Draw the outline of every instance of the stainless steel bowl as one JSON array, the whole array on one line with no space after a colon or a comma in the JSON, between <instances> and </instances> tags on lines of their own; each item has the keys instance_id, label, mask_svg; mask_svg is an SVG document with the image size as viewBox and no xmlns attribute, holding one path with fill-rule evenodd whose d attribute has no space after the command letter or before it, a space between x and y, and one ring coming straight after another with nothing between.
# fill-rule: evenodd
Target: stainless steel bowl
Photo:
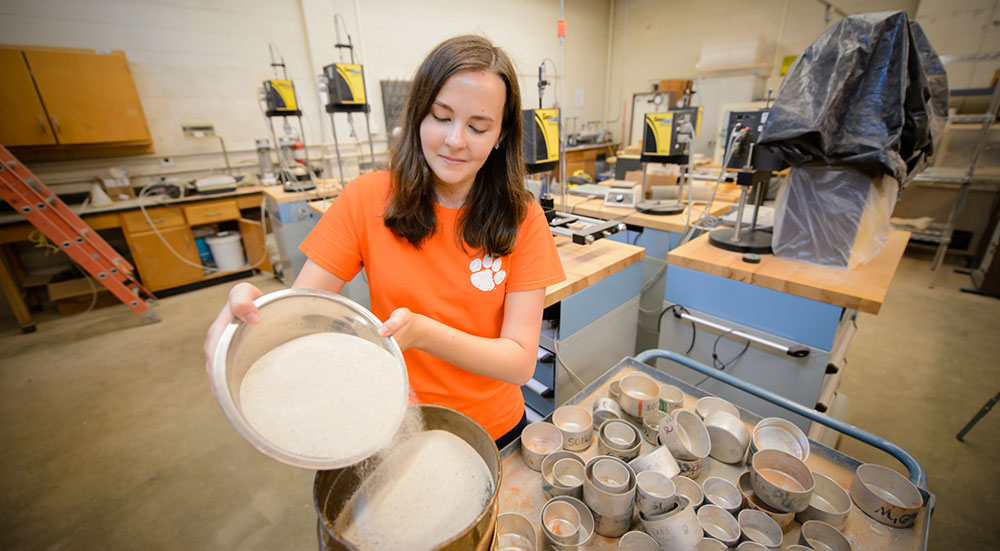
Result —
<instances>
[{"instance_id":1,"label":"stainless steel bowl","mask_svg":"<svg viewBox=\"0 0 1000 551\"><path fill-rule=\"evenodd\" d=\"M852 507L852 501L847 491L832 479L822 474L814 472L813 474L816 484L814 491L811 497L809 505L806 510L797 514L797 520L803 524L810 520L820 520L839 530L843 530Z\"/></svg>"},{"instance_id":2,"label":"stainless steel bowl","mask_svg":"<svg viewBox=\"0 0 1000 551\"><path fill-rule=\"evenodd\" d=\"M224 329L213 355L210 377L211 388L226 417L239 434L261 452L274 459L293 466L315 470L326 470L346 467L366 458L377 450L359 450L349 458L328 458L304 456L282 448L267 440L248 423L242 412L240 402L240 386L247 372L256 360L279 345L303 336L326 332L346 334L361 338L377 345L391 354L397 361L404 387L402 407L392 408L394 418L387 421L398 427L403 419L408 392L408 380L404 358L394 338L379 337L378 332L381 323L372 313L352 300L337 294L315 289L286 289L259 297L254 302L260 313L260 322L251 325L235 319ZM346 419L333 421L350 422Z\"/></svg>"},{"instance_id":3,"label":"stainless steel bowl","mask_svg":"<svg viewBox=\"0 0 1000 551\"><path fill-rule=\"evenodd\" d=\"M495 532L499 507L500 490L503 486L503 467L498 449L490 434L478 423L458 411L440 406L421 404L419 407L424 420L426 430L442 430L450 432L462 439L474 449L484 461L493 481L493 491L475 520L460 533L449 539L438 544L434 549L438 551L460 551L488 549ZM377 455L359 464L339 470L320 471L316 473L313 492L314 504L319 517L318 530L320 549L327 551L360 551L357 546L345 540L343 536L335 527L336 520L366 476L372 472L380 460Z\"/></svg>"},{"instance_id":4,"label":"stainless steel bowl","mask_svg":"<svg viewBox=\"0 0 1000 551\"><path fill-rule=\"evenodd\" d=\"M726 547L733 547L739 542L741 534L741 529L738 521L731 513L721 507L709 504L702 507L697 511L697 516L700 524L705 533L714 538L724 543Z\"/></svg>"},{"instance_id":5,"label":"stainless steel bowl","mask_svg":"<svg viewBox=\"0 0 1000 551\"><path fill-rule=\"evenodd\" d=\"M923 505L923 498L918 489L911 481L889 468L874 464L862 464L857 469L849 491L851 498L864 513L877 521L892 527L905 528L913 525Z\"/></svg>"}]
</instances>

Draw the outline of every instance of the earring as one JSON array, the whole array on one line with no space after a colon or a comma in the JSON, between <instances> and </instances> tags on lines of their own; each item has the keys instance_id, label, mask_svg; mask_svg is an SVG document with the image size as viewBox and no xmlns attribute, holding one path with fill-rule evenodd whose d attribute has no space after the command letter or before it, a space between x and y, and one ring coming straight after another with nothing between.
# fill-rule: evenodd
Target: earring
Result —
<instances>
[{"instance_id":1,"label":"earring","mask_svg":"<svg viewBox=\"0 0 1000 551\"><path fill-rule=\"evenodd\" d=\"M497 142L494 147L495 150L499 150L500 146L500 142Z\"/></svg>"}]
</instances>

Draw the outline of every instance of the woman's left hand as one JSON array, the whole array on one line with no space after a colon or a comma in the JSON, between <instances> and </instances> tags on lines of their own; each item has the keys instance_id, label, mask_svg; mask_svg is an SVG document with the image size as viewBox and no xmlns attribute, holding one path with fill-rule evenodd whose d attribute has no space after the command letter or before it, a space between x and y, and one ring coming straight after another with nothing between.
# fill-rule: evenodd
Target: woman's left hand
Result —
<instances>
[{"instance_id":1,"label":"woman's left hand","mask_svg":"<svg viewBox=\"0 0 1000 551\"><path fill-rule=\"evenodd\" d=\"M392 312L389 319L380 327L378 332L380 336L387 337L394 337L402 351L417 347L417 342L419 337L421 322L424 317L410 311L408 308L398 308Z\"/></svg>"}]
</instances>

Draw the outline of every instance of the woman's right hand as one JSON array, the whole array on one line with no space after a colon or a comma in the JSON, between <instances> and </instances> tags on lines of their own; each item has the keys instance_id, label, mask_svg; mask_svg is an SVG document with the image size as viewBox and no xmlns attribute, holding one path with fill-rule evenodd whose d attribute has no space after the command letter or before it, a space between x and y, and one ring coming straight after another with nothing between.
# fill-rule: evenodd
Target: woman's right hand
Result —
<instances>
[{"instance_id":1,"label":"woman's right hand","mask_svg":"<svg viewBox=\"0 0 1000 551\"><path fill-rule=\"evenodd\" d=\"M217 344L224 329L235 317L247 323L254 324L260 321L259 313L253 301L264 294L256 287L248 283L239 283L230 290L228 301L208 330L204 348L206 359L206 372L211 374L213 358Z\"/></svg>"}]
</instances>

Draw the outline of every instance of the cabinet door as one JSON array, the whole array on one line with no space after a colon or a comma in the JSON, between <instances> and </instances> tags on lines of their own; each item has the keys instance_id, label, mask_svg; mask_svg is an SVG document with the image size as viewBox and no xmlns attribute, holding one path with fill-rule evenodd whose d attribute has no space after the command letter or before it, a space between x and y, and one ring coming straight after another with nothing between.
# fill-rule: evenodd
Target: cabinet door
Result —
<instances>
[{"instance_id":1,"label":"cabinet door","mask_svg":"<svg viewBox=\"0 0 1000 551\"><path fill-rule=\"evenodd\" d=\"M151 141L145 118L126 58L120 51L101 54L90 52L73 52L24 50L24 54L42 100L60 144L81 144L111 142Z\"/></svg>"},{"instance_id":2,"label":"cabinet door","mask_svg":"<svg viewBox=\"0 0 1000 551\"><path fill-rule=\"evenodd\" d=\"M0 49L0 72L3 76L3 84L0 88L0 105L5 106L0 111L0 143L7 147L16 146L51 145L56 141L21 51L17 49Z\"/></svg>"},{"instance_id":3,"label":"cabinet door","mask_svg":"<svg viewBox=\"0 0 1000 551\"><path fill-rule=\"evenodd\" d=\"M249 264L262 271L273 272L266 246L266 236L262 224L258 221L242 218L238 221Z\"/></svg>"},{"instance_id":4,"label":"cabinet door","mask_svg":"<svg viewBox=\"0 0 1000 551\"><path fill-rule=\"evenodd\" d=\"M178 227L160 230L160 233L174 251L193 265L186 263L173 254L154 232L128 235L129 244L141 281L153 292L199 281L204 278L204 271L200 266L199 258L189 227Z\"/></svg>"}]
</instances>

